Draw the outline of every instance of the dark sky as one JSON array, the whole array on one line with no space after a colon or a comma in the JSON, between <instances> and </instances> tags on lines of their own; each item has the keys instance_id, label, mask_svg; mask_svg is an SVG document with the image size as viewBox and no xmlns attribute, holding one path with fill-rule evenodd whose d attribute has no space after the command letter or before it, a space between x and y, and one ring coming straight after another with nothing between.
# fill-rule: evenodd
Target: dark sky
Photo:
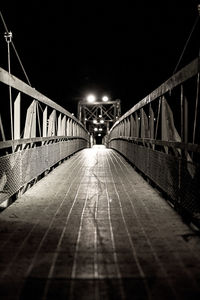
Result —
<instances>
[{"instance_id":1,"label":"dark sky","mask_svg":"<svg viewBox=\"0 0 200 300\"><path fill-rule=\"evenodd\" d=\"M90 92L96 93L100 98L103 93L109 95L113 100L117 98L121 99L123 112L130 108L136 103L171 76L197 16L197 7L198 1L194 0L182 1L171 0L165 1L119 1L112 4L109 0L105 1L93 1L89 2L85 1L50 1L46 4L28 1L22 4L6 1L1 9L9 30L13 32L13 40L33 87L61 105L71 112L76 112L78 100ZM198 55L199 41L199 31L197 27L193 34L180 66L184 65L193 59ZM1 67L7 68L7 50L3 35L4 29L1 22L0 29ZM21 79L26 80L17 62L13 50L11 56L11 63L12 73Z\"/></svg>"}]
</instances>

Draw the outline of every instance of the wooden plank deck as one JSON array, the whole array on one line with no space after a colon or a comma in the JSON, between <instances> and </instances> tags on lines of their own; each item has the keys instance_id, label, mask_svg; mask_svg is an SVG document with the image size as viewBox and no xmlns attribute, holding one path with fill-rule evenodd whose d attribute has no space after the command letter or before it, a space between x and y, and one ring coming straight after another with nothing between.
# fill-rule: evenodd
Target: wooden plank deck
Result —
<instances>
[{"instance_id":1,"label":"wooden plank deck","mask_svg":"<svg viewBox=\"0 0 200 300\"><path fill-rule=\"evenodd\" d=\"M12 205L0 214L0 299L98 299L159 299L200 299L200 237L186 225L182 221L176 213L156 191L117 153L112 150L97 146L91 149L83 150L73 156L40 181Z\"/></svg>"}]
</instances>

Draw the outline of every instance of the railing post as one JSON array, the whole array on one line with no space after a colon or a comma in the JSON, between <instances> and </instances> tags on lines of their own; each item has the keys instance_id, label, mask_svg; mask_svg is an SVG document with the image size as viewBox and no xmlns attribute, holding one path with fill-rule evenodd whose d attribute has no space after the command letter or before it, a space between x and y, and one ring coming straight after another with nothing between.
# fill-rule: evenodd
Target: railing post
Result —
<instances>
[{"instance_id":1,"label":"railing post","mask_svg":"<svg viewBox=\"0 0 200 300\"><path fill-rule=\"evenodd\" d=\"M183 143L184 139L184 102L183 100L184 96L183 89L183 85L181 85L181 140Z\"/></svg>"},{"instance_id":2,"label":"railing post","mask_svg":"<svg viewBox=\"0 0 200 300\"><path fill-rule=\"evenodd\" d=\"M10 44L12 40L12 32L6 32L4 35L5 39L7 43L8 59L8 71L9 75L11 74L10 57ZM11 133L11 137L12 141L14 139L13 126L13 110L12 97L12 93L11 86L9 83L9 92L10 108L10 115Z\"/></svg>"},{"instance_id":3,"label":"railing post","mask_svg":"<svg viewBox=\"0 0 200 300\"><path fill-rule=\"evenodd\" d=\"M149 111L149 123L150 137L152 139L154 139L154 112L152 108L151 104L150 102Z\"/></svg>"},{"instance_id":4,"label":"railing post","mask_svg":"<svg viewBox=\"0 0 200 300\"><path fill-rule=\"evenodd\" d=\"M24 134L23 138L31 138L36 137L36 101L34 100L27 110L25 126L24 130Z\"/></svg>"},{"instance_id":5,"label":"railing post","mask_svg":"<svg viewBox=\"0 0 200 300\"><path fill-rule=\"evenodd\" d=\"M20 124L21 118L20 109L21 99L21 95L19 92L18 95L14 103L14 139L20 139Z\"/></svg>"},{"instance_id":6,"label":"railing post","mask_svg":"<svg viewBox=\"0 0 200 300\"><path fill-rule=\"evenodd\" d=\"M196 128L197 118L198 103L199 99L199 72L197 75L197 85L196 96L195 111L194 119L193 134L193 143L195 143Z\"/></svg>"},{"instance_id":7,"label":"railing post","mask_svg":"<svg viewBox=\"0 0 200 300\"><path fill-rule=\"evenodd\" d=\"M5 141L5 135L3 126L1 117L1 113L0 115L0 129L3 141Z\"/></svg>"},{"instance_id":8,"label":"railing post","mask_svg":"<svg viewBox=\"0 0 200 300\"><path fill-rule=\"evenodd\" d=\"M46 106L43 112L43 137L46 137L47 135L47 108Z\"/></svg>"}]
</instances>

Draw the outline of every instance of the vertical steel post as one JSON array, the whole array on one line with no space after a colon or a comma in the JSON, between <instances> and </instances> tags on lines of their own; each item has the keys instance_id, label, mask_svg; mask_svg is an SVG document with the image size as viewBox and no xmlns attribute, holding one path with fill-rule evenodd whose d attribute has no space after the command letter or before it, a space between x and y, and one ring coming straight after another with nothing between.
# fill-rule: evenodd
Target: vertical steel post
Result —
<instances>
[{"instance_id":1,"label":"vertical steel post","mask_svg":"<svg viewBox=\"0 0 200 300\"><path fill-rule=\"evenodd\" d=\"M136 111L135 116L136 116L135 121L136 129L136 133L135 137L139 138L140 136L139 132L140 130L140 124L138 114Z\"/></svg>"},{"instance_id":2,"label":"vertical steel post","mask_svg":"<svg viewBox=\"0 0 200 300\"><path fill-rule=\"evenodd\" d=\"M157 120L156 124L155 137L155 141L157 139L158 127L160 115L161 103L161 96L159 99L158 109Z\"/></svg>"},{"instance_id":3,"label":"vertical steel post","mask_svg":"<svg viewBox=\"0 0 200 300\"><path fill-rule=\"evenodd\" d=\"M14 139L20 139L20 117L21 119L20 111L21 95L19 91L18 95L15 100L14 105Z\"/></svg>"},{"instance_id":4,"label":"vertical steel post","mask_svg":"<svg viewBox=\"0 0 200 300\"><path fill-rule=\"evenodd\" d=\"M78 117L80 122L83 122L82 117L82 107L80 103L80 100L78 103ZM84 121L84 126L85 124L85 119Z\"/></svg>"},{"instance_id":5,"label":"vertical steel post","mask_svg":"<svg viewBox=\"0 0 200 300\"><path fill-rule=\"evenodd\" d=\"M184 98L184 142L187 143L188 143L188 102L186 96Z\"/></svg>"},{"instance_id":6,"label":"vertical steel post","mask_svg":"<svg viewBox=\"0 0 200 300\"><path fill-rule=\"evenodd\" d=\"M71 135L70 134L70 120L71 119L67 118L67 136Z\"/></svg>"},{"instance_id":7,"label":"vertical steel post","mask_svg":"<svg viewBox=\"0 0 200 300\"><path fill-rule=\"evenodd\" d=\"M199 95L199 74L198 72L197 79L197 86L196 97L195 112L194 120L193 135L193 141L192 141L194 145L195 141L196 128L197 118L197 111L198 107Z\"/></svg>"},{"instance_id":8,"label":"vertical steel post","mask_svg":"<svg viewBox=\"0 0 200 300\"><path fill-rule=\"evenodd\" d=\"M4 35L5 39L7 43L8 59L8 71L9 75L11 74L10 59L10 44L12 40L12 32L6 32ZM9 90L10 106L10 114L11 130L11 137L12 141L14 139L13 126L13 116L12 99L12 94L11 87L9 84Z\"/></svg>"},{"instance_id":9,"label":"vertical steel post","mask_svg":"<svg viewBox=\"0 0 200 300\"><path fill-rule=\"evenodd\" d=\"M184 106L183 108L184 104L183 97L184 97L183 86L181 83L181 141L184 142Z\"/></svg>"},{"instance_id":10,"label":"vertical steel post","mask_svg":"<svg viewBox=\"0 0 200 300\"><path fill-rule=\"evenodd\" d=\"M63 116L61 123L61 135L65 136L66 134L66 116Z\"/></svg>"},{"instance_id":11,"label":"vertical steel post","mask_svg":"<svg viewBox=\"0 0 200 300\"><path fill-rule=\"evenodd\" d=\"M149 109L149 128L150 134L149 134L151 139L154 139L154 111L153 111L151 103L150 102Z\"/></svg>"},{"instance_id":12,"label":"vertical steel post","mask_svg":"<svg viewBox=\"0 0 200 300\"><path fill-rule=\"evenodd\" d=\"M39 112L39 104L37 100L36 102L36 106L37 118L38 122L39 134L40 138L42 136L41 131L40 117ZM36 134L37 136L37 133Z\"/></svg>"},{"instance_id":13,"label":"vertical steel post","mask_svg":"<svg viewBox=\"0 0 200 300\"><path fill-rule=\"evenodd\" d=\"M58 126L57 135L60 136L62 135L62 124L61 126L62 118L61 114L60 112L58 119Z\"/></svg>"},{"instance_id":14,"label":"vertical steel post","mask_svg":"<svg viewBox=\"0 0 200 300\"><path fill-rule=\"evenodd\" d=\"M43 112L43 135L41 136L46 137L47 137L47 107L46 107Z\"/></svg>"},{"instance_id":15,"label":"vertical steel post","mask_svg":"<svg viewBox=\"0 0 200 300\"><path fill-rule=\"evenodd\" d=\"M5 141L5 136L2 122L1 115L0 113L0 128L2 136L3 141Z\"/></svg>"}]
</instances>

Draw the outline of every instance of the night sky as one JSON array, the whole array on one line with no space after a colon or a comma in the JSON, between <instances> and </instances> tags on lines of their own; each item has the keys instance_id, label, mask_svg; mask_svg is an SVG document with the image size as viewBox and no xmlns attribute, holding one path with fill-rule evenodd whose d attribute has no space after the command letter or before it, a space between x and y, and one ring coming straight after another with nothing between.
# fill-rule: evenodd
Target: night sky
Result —
<instances>
[{"instance_id":1,"label":"night sky","mask_svg":"<svg viewBox=\"0 0 200 300\"><path fill-rule=\"evenodd\" d=\"M172 75L175 67L198 14L197 9L198 0L178 1L174 0L162 1L121 1L114 3L94 0L90 2L84 1L67 1L63 2L55 1L50 1L46 4L28 1L22 4L7 1L0 7L8 28L13 34L13 41L25 68L32 86L45 95L61 105L71 112L76 114L77 102L91 92L100 97L104 94L108 95L112 99L121 99L123 113L144 97ZM192 36L181 62L180 67L188 63L198 55L199 47L199 23ZM7 69L7 47L4 38L4 29L1 21L0 28L0 41L1 47L0 66ZM15 56L14 51L11 52L11 72L21 79L26 81Z\"/></svg>"}]
</instances>

